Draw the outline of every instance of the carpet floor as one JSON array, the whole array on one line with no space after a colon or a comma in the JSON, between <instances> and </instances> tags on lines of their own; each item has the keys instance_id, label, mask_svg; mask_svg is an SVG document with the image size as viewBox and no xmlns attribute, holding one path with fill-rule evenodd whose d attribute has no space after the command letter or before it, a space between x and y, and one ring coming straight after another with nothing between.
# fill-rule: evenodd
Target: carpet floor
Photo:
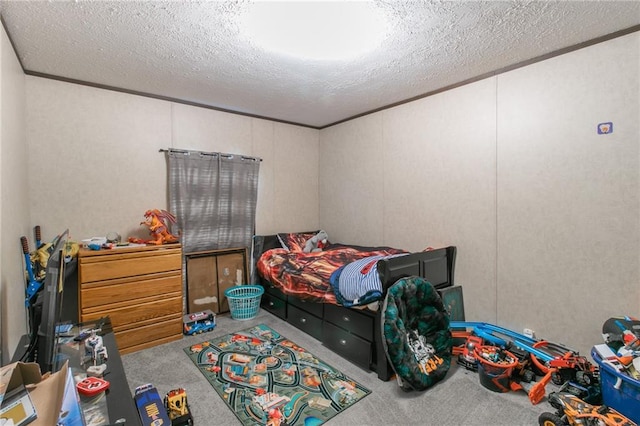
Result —
<instances>
[{"instance_id":1,"label":"carpet floor","mask_svg":"<svg viewBox=\"0 0 640 426\"><path fill-rule=\"evenodd\" d=\"M325 423L327 425L454 425L461 426L510 425L537 425L539 413L553 410L545 399L539 405L532 405L524 392L497 393L484 388L479 382L478 374L460 367L453 361L445 379L424 392L403 392L395 381L384 382L378 379L376 374L362 369L326 348L317 340L262 309L255 318L247 321L232 320L229 315L218 315L216 328L212 332L191 336L185 336L180 340L122 356L122 360L132 394L137 386L148 383L155 385L162 398L169 390L179 387L186 389L195 426L240 425L239 421L183 350L187 346L261 324L265 324L284 335L370 390L371 394ZM548 385L547 392L554 390Z\"/></svg>"},{"instance_id":2,"label":"carpet floor","mask_svg":"<svg viewBox=\"0 0 640 426\"><path fill-rule=\"evenodd\" d=\"M218 394L236 414L239 420L246 426L273 421L292 426L319 426L368 395L370 391L343 374L339 369L328 364L274 329L262 324L188 346L184 350Z\"/></svg>"}]
</instances>

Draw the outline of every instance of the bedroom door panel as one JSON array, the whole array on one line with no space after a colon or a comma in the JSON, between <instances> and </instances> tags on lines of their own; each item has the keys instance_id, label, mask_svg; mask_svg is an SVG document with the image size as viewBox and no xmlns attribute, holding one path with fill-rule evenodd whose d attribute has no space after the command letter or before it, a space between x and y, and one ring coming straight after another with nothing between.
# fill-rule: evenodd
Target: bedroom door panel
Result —
<instances>
[{"instance_id":1,"label":"bedroom door panel","mask_svg":"<svg viewBox=\"0 0 640 426\"><path fill-rule=\"evenodd\" d=\"M230 287L247 283L248 277L247 253L245 248L227 249L196 252L186 254L187 290L187 305L189 313L198 312L209 309L216 313L222 313L229 312L229 305L224 293Z\"/></svg>"},{"instance_id":2,"label":"bedroom door panel","mask_svg":"<svg viewBox=\"0 0 640 426\"><path fill-rule=\"evenodd\" d=\"M236 285L247 284L247 275L245 266L246 258L244 249L242 253L237 253L221 254L217 256L217 264L218 300L219 312L229 312L230 309L228 301L224 294L227 289Z\"/></svg>"},{"instance_id":3,"label":"bedroom door panel","mask_svg":"<svg viewBox=\"0 0 640 426\"><path fill-rule=\"evenodd\" d=\"M191 257L187 256L187 261L186 265L187 279L188 313L198 312L209 309L217 313L219 312L217 281L217 266L215 257L208 256L206 257Z\"/></svg>"}]
</instances>

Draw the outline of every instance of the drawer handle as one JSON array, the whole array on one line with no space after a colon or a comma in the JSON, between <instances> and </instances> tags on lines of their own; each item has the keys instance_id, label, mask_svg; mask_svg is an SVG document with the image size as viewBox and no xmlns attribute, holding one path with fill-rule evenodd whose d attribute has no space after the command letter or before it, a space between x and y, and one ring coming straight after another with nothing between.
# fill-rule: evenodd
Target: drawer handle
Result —
<instances>
[{"instance_id":1,"label":"drawer handle","mask_svg":"<svg viewBox=\"0 0 640 426\"><path fill-rule=\"evenodd\" d=\"M344 316L343 319L344 322L348 322L350 321L350 317L346 316Z\"/></svg>"},{"instance_id":2,"label":"drawer handle","mask_svg":"<svg viewBox=\"0 0 640 426\"><path fill-rule=\"evenodd\" d=\"M305 324L307 320L306 318L302 318L301 317L300 322L304 324L304 322Z\"/></svg>"},{"instance_id":3,"label":"drawer handle","mask_svg":"<svg viewBox=\"0 0 640 426\"><path fill-rule=\"evenodd\" d=\"M347 340L342 339L338 342L342 345L345 346L347 342L345 341Z\"/></svg>"},{"instance_id":4,"label":"drawer handle","mask_svg":"<svg viewBox=\"0 0 640 426\"><path fill-rule=\"evenodd\" d=\"M274 306L274 302L272 301L270 301L269 304L270 307L273 307Z\"/></svg>"}]
</instances>

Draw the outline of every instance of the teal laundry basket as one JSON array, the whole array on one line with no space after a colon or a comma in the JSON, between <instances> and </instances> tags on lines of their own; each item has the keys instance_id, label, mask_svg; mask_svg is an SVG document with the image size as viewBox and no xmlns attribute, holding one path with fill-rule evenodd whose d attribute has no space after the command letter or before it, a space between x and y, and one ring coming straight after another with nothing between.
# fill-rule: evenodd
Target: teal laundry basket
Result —
<instances>
[{"instance_id":1,"label":"teal laundry basket","mask_svg":"<svg viewBox=\"0 0 640 426\"><path fill-rule=\"evenodd\" d=\"M254 318L259 312L261 297L264 292L264 287L257 285L242 285L228 288L224 293L228 301L232 318L238 320L249 320Z\"/></svg>"}]
</instances>

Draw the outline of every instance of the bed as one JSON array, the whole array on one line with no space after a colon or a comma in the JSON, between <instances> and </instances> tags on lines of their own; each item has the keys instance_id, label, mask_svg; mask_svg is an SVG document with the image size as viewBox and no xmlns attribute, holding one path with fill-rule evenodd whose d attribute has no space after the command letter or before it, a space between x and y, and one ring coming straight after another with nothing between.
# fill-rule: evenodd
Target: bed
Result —
<instances>
[{"instance_id":1,"label":"bed","mask_svg":"<svg viewBox=\"0 0 640 426\"><path fill-rule=\"evenodd\" d=\"M255 236L253 247L253 282L261 285L266 289L261 301L261 307L321 341L323 345L361 367L376 372L380 380L389 380L393 373L384 353L381 329L381 310L378 303L366 299L353 304L336 296L337 282L342 269L346 270L347 265L358 260L364 262L369 258L376 261L365 264L366 268L375 268L373 273L379 281L381 292L379 298L383 298L387 289L402 277L411 276L424 277L438 290L453 286L456 248L452 246L413 253L389 247L370 247L342 244L329 244L317 253L302 253L305 238L309 238L314 232L298 232L283 234Z\"/></svg>"}]
</instances>

